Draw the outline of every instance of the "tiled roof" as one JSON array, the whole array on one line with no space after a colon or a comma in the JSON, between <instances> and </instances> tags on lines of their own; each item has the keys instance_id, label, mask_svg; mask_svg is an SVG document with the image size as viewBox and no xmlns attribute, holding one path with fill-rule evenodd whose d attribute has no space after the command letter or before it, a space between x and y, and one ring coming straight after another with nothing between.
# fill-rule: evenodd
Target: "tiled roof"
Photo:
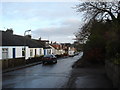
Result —
<instances>
[{"instance_id":1,"label":"tiled roof","mask_svg":"<svg viewBox=\"0 0 120 90\"><path fill-rule=\"evenodd\" d=\"M54 44L52 44L50 45L56 49L61 49L60 45Z\"/></svg>"},{"instance_id":2,"label":"tiled roof","mask_svg":"<svg viewBox=\"0 0 120 90\"><path fill-rule=\"evenodd\" d=\"M18 35L11 34L7 33L4 31L0 31L1 34L2 32L2 46L29 46L31 48L41 48L46 47L41 43L43 42L37 42L36 40L32 39L31 39L28 37L26 37Z\"/></svg>"}]
</instances>

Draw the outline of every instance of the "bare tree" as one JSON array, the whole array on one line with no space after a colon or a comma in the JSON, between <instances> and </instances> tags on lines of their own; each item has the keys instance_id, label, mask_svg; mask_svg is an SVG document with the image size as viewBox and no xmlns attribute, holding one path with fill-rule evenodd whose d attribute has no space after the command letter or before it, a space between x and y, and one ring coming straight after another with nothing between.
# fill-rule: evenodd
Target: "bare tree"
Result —
<instances>
[{"instance_id":1,"label":"bare tree","mask_svg":"<svg viewBox=\"0 0 120 90\"><path fill-rule=\"evenodd\" d=\"M76 5L75 9L77 9L77 12L85 14L84 15L84 19L87 23L81 28L80 27L80 31L75 34L77 40L81 42L82 42L86 41L90 34L90 28L92 24L95 20L99 21L103 21L107 22L109 21L113 22L114 31L115 29L117 32L117 34L119 30L120 32L119 28L120 30L120 1L115 1L117 2L87 2L81 3L77 5Z\"/></svg>"},{"instance_id":2,"label":"bare tree","mask_svg":"<svg viewBox=\"0 0 120 90\"><path fill-rule=\"evenodd\" d=\"M120 1L115 1L117 2L85 2L81 4L77 5L76 4L77 12L83 12L85 16L85 20L96 19L100 20L109 19L115 21L113 20L117 20L120 19Z\"/></svg>"}]
</instances>

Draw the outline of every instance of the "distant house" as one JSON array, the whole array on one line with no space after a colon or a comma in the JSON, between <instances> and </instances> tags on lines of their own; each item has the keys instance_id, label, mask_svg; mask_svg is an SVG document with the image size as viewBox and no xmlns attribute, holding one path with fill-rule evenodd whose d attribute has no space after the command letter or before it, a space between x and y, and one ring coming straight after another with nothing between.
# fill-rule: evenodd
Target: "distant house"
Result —
<instances>
[{"instance_id":1,"label":"distant house","mask_svg":"<svg viewBox=\"0 0 120 90\"><path fill-rule=\"evenodd\" d=\"M66 55L68 55L69 51L68 53L69 49L69 47L72 45L69 43L61 43L62 47L65 52Z\"/></svg>"},{"instance_id":2,"label":"distant house","mask_svg":"<svg viewBox=\"0 0 120 90\"><path fill-rule=\"evenodd\" d=\"M65 54L70 55L74 55L74 54L76 51L76 49L73 44L69 43L61 43L63 50L65 50Z\"/></svg>"},{"instance_id":3,"label":"distant house","mask_svg":"<svg viewBox=\"0 0 120 90\"><path fill-rule=\"evenodd\" d=\"M13 30L7 30L5 31L0 31L1 34L2 32L2 45L0 47L0 55L1 53L0 59L5 59L16 58L20 58L25 57L25 59L27 59L31 57L35 57L37 56L44 55L44 51L43 48L44 46L40 43L39 43L35 40L30 38L32 37L30 35L24 36L15 35L13 34Z\"/></svg>"},{"instance_id":4,"label":"distant house","mask_svg":"<svg viewBox=\"0 0 120 90\"><path fill-rule=\"evenodd\" d=\"M53 43L55 44L50 44L50 46L52 49L54 55L61 55L65 53L66 52L62 49L62 45L61 44Z\"/></svg>"},{"instance_id":5,"label":"distant house","mask_svg":"<svg viewBox=\"0 0 120 90\"><path fill-rule=\"evenodd\" d=\"M76 49L72 44L68 49L68 54L69 56L73 56L75 54L76 50Z\"/></svg>"},{"instance_id":6,"label":"distant house","mask_svg":"<svg viewBox=\"0 0 120 90\"><path fill-rule=\"evenodd\" d=\"M41 38L38 39L40 40L36 40L44 46L43 48L44 50L44 55L53 54L52 48L49 46L49 40L41 40Z\"/></svg>"},{"instance_id":7,"label":"distant house","mask_svg":"<svg viewBox=\"0 0 120 90\"><path fill-rule=\"evenodd\" d=\"M54 54L52 52L52 48L50 47L45 47L44 50L44 55Z\"/></svg>"},{"instance_id":8,"label":"distant house","mask_svg":"<svg viewBox=\"0 0 120 90\"><path fill-rule=\"evenodd\" d=\"M57 55L56 50L56 48L51 45L50 46L52 50L52 54Z\"/></svg>"}]
</instances>

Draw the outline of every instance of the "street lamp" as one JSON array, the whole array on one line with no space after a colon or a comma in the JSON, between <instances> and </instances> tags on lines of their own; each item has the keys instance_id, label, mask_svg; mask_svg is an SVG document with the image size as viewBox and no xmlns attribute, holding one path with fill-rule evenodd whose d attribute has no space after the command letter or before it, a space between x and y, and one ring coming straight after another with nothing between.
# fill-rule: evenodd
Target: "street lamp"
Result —
<instances>
[{"instance_id":1,"label":"street lamp","mask_svg":"<svg viewBox=\"0 0 120 90\"><path fill-rule=\"evenodd\" d=\"M25 38L24 47L24 57L26 60L26 51L25 53L26 49L25 48L26 40ZM26 34L26 32L30 32L32 30L26 30L24 33L24 38Z\"/></svg>"}]
</instances>

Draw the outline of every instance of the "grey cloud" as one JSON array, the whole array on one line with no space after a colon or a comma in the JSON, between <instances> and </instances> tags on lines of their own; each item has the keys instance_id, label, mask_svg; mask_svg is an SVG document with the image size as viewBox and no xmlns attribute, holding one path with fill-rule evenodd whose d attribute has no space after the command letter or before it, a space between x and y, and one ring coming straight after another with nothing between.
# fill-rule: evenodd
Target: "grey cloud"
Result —
<instances>
[{"instance_id":1,"label":"grey cloud","mask_svg":"<svg viewBox=\"0 0 120 90\"><path fill-rule=\"evenodd\" d=\"M80 25L80 21L76 19L72 18L69 19L65 20L62 22L61 21L61 26L60 27L56 26L52 27L39 28L33 31L33 33L34 35L32 36L37 37L41 37L46 38L44 37L49 38L53 40L56 41L56 39L62 39L58 41L65 41L72 40L73 33L77 31Z\"/></svg>"}]
</instances>

